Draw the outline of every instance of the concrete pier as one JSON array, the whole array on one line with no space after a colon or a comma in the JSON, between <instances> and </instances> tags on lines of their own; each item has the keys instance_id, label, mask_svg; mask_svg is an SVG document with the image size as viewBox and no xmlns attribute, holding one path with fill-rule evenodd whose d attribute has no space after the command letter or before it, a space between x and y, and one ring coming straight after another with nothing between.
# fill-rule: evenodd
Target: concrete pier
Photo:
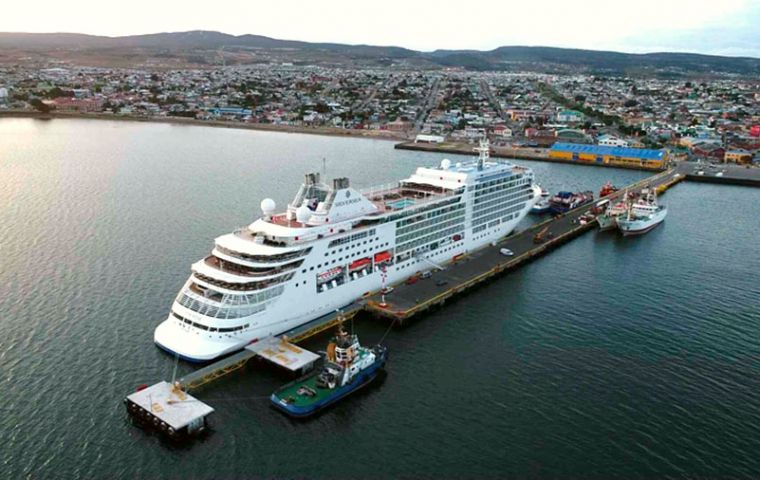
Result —
<instances>
[{"instance_id":1,"label":"concrete pier","mask_svg":"<svg viewBox=\"0 0 760 480\"><path fill-rule=\"evenodd\" d=\"M373 314L392 319L401 323L431 308L442 305L451 297L465 292L483 282L503 273L511 271L586 232L597 228L596 222L581 223L580 219L594 204L587 204L558 217L549 219L526 230L507 237L496 244L470 253L461 259L446 265L446 270L433 272L430 278L419 280L412 284L403 283L396 286L391 294L385 296L385 305L378 294L370 297L367 302L367 309ZM644 188L656 188L660 194L685 177L674 171L670 170L631 185L605 198L615 199L623 195L624 191L634 192ZM546 240L536 244L535 235L543 231ZM513 256L506 256L499 252L503 247L513 252Z\"/></svg>"},{"instance_id":2,"label":"concrete pier","mask_svg":"<svg viewBox=\"0 0 760 480\"><path fill-rule=\"evenodd\" d=\"M585 165L606 168L619 168L643 171L659 172L664 169L630 165L622 163L609 164L593 162L574 161L550 157L546 148L536 148L526 147L520 148L491 146L491 157L514 159L521 159L573 165ZM451 154L472 155L474 145L466 143L455 142L433 143L418 143L411 141L398 143L394 147L395 149L421 151L442 154Z\"/></svg>"}]
</instances>

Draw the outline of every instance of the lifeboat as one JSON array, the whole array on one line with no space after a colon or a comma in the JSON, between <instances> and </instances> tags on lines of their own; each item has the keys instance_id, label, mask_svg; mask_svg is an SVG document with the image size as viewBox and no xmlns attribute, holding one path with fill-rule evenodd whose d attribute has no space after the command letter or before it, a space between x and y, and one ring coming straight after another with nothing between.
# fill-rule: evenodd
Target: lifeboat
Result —
<instances>
[{"instance_id":1,"label":"lifeboat","mask_svg":"<svg viewBox=\"0 0 760 480\"><path fill-rule=\"evenodd\" d=\"M322 272L318 274L318 283L324 283L334 279L342 273L342 267L336 267L329 270Z\"/></svg>"},{"instance_id":2,"label":"lifeboat","mask_svg":"<svg viewBox=\"0 0 760 480\"><path fill-rule=\"evenodd\" d=\"M351 272L362 269L368 267L371 263L371 259L366 257L364 258L358 259L353 262L349 265L349 271Z\"/></svg>"},{"instance_id":3,"label":"lifeboat","mask_svg":"<svg viewBox=\"0 0 760 480\"><path fill-rule=\"evenodd\" d=\"M384 251L378 253L374 255L374 260L375 264L379 264L381 263L388 262L391 260L392 256L390 251Z\"/></svg>"}]
</instances>

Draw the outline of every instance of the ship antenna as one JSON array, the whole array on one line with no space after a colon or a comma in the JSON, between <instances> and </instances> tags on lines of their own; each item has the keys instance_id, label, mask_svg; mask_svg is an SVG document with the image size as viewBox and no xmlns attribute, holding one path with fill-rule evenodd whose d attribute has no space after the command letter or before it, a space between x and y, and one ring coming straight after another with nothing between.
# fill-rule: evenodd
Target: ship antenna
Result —
<instances>
[{"instance_id":1,"label":"ship antenna","mask_svg":"<svg viewBox=\"0 0 760 480\"><path fill-rule=\"evenodd\" d=\"M324 156L322 159L322 171L323 181L326 182L327 182L326 163L326 159Z\"/></svg>"},{"instance_id":2,"label":"ship antenna","mask_svg":"<svg viewBox=\"0 0 760 480\"><path fill-rule=\"evenodd\" d=\"M479 146L473 150L479 153L478 161L477 166L478 170L483 170L485 162L489 159L490 155L490 148L488 139L484 136L479 142Z\"/></svg>"}]
</instances>

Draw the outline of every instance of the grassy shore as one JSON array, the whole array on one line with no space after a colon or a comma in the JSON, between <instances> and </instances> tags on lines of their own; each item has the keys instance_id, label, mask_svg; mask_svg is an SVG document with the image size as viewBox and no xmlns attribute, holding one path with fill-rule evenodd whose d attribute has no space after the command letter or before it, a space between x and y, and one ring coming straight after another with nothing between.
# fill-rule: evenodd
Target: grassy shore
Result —
<instances>
[{"instance_id":1,"label":"grassy shore","mask_svg":"<svg viewBox=\"0 0 760 480\"><path fill-rule=\"evenodd\" d=\"M0 118L74 119L89 119L119 121L131 121L196 126L243 129L266 131L350 137L356 137L385 140L400 141L408 140L407 135L402 132L396 132L377 130L345 129L330 127L314 127L281 125L257 123L248 123L218 120L198 120L193 118L119 115L98 113L79 113L57 112L44 113L35 111L15 110L0 110Z\"/></svg>"}]
</instances>

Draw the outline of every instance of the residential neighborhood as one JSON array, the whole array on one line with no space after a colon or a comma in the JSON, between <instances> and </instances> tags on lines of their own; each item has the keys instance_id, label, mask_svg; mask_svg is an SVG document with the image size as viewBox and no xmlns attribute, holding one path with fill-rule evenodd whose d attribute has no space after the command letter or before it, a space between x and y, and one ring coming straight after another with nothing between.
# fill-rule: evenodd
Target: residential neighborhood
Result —
<instances>
[{"instance_id":1,"label":"residential neighborhood","mask_svg":"<svg viewBox=\"0 0 760 480\"><path fill-rule=\"evenodd\" d=\"M213 121L258 126L372 133L391 138L429 142L474 142L486 134L495 145L547 148L556 143L580 143L614 147L670 149L673 153L746 164L757 160L760 149L760 81L726 77L691 80L515 72L474 72L455 68L439 70L385 69L356 69L285 65L243 66L182 70L146 70L61 66L42 68L12 66L0 67L0 113L9 114L23 112Z\"/></svg>"}]
</instances>

